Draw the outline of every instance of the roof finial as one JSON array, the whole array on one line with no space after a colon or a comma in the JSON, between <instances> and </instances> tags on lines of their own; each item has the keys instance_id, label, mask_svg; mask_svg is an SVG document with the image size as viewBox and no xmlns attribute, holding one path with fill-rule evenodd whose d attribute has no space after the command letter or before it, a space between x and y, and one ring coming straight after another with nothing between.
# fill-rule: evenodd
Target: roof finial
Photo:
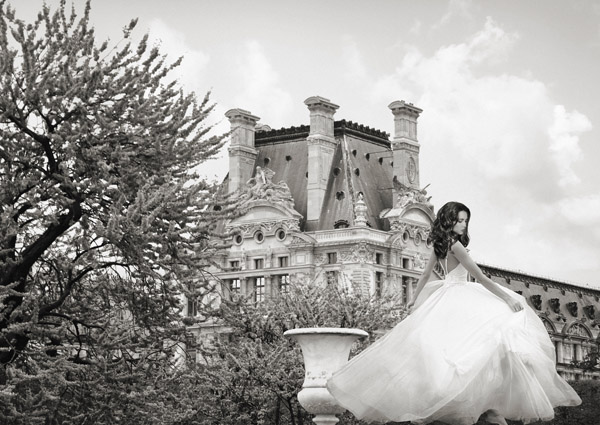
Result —
<instances>
[{"instance_id":1,"label":"roof finial","mask_svg":"<svg viewBox=\"0 0 600 425\"><path fill-rule=\"evenodd\" d=\"M364 201L363 193L359 192L357 197L357 201L356 201L354 210L355 214L355 218L354 222L355 226L367 226L367 219L366 215L367 211L367 207Z\"/></svg>"}]
</instances>

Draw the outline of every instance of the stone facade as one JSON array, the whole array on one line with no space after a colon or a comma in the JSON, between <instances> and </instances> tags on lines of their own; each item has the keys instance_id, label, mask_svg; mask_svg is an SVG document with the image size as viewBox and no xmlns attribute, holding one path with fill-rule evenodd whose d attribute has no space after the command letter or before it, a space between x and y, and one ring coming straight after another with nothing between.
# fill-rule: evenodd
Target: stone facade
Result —
<instances>
[{"instance_id":1,"label":"stone facade","mask_svg":"<svg viewBox=\"0 0 600 425\"><path fill-rule=\"evenodd\" d=\"M222 268L212 270L222 297L229 297L234 292L253 297L257 302L276 295L297 282L317 284L327 281L375 295L390 292L399 294L403 304L410 299L432 250L426 241L434 215L434 207L425 189L419 186L419 143L417 139L417 120L422 110L409 103L397 101L388 105L393 115L395 133L391 139L387 133L344 120L335 121L333 116L339 107L323 97L315 96L305 100L311 124L276 130L257 124L259 118L239 108L225 113L231 124L230 173L223 186L230 192L238 192L247 213L223 225L225 229L238 231L228 252L217 260ZM485 265L481 265L483 271L495 281L522 294L543 320L556 347L557 367L560 373L569 378L599 378L598 373L587 372L573 362L582 362L591 350L598 347L600 322L599 290ZM189 329L198 337L219 331L216 325ZM441 271L436 270L432 279L439 279Z\"/></svg>"}]
</instances>

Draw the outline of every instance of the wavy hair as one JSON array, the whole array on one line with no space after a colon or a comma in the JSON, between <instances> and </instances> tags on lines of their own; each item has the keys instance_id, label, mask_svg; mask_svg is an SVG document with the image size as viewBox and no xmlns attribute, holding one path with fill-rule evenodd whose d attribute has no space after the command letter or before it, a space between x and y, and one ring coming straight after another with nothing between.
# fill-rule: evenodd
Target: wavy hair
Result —
<instances>
[{"instance_id":1,"label":"wavy hair","mask_svg":"<svg viewBox=\"0 0 600 425\"><path fill-rule=\"evenodd\" d=\"M430 233L427 242L433 245L434 251L437 258L441 259L445 258L449 249L455 241L459 240L465 247L468 245L470 238L468 234L468 223L471 216L471 212L464 204L457 202L447 202L438 212L436 218L432 225ZM467 212L467 227L463 235L458 235L453 232L453 228L458 221L458 216L461 211Z\"/></svg>"}]
</instances>

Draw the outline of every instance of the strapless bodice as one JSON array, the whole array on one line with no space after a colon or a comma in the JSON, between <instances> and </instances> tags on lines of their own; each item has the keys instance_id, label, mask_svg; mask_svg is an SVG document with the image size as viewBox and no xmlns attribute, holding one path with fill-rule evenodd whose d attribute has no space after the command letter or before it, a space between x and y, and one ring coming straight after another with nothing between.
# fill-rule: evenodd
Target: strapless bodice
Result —
<instances>
[{"instance_id":1,"label":"strapless bodice","mask_svg":"<svg viewBox=\"0 0 600 425\"><path fill-rule=\"evenodd\" d=\"M464 267L463 265L459 263L455 268L448 273L446 275L445 280L451 282L460 283L467 282L468 276L468 272Z\"/></svg>"}]
</instances>

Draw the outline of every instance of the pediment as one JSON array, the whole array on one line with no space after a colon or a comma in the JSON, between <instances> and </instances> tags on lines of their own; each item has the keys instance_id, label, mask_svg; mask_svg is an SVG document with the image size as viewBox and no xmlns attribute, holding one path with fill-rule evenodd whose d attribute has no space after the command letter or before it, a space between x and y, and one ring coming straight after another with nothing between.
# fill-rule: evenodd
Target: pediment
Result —
<instances>
[{"instance_id":1,"label":"pediment","mask_svg":"<svg viewBox=\"0 0 600 425\"><path fill-rule=\"evenodd\" d=\"M275 234L280 229L284 229L287 231L299 231L300 222L302 215L293 209L285 205L266 200L254 200L244 205L247 209L245 214L228 222L225 227L228 230L238 229L245 236L253 235L256 231L261 230L267 235Z\"/></svg>"},{"instance_id":2,"label":"pediment","mask_svg":"<svg viewBox=\"0 0 600 425\"><path fill-rule=\"evenodd\" d=\"M429 226L434 222L435 218L430 210L419 205L412 205L406 208L405 208L400 217L404 219L423 224Z\"/></svg>"},{"instance_id":3,"label":"pediment","mask_svg":"<svg viewBox=\"0 0 600 425\"><path fill-rule=\"evenodd\" d=\"M231 220L228 224L228 226L233 226L250 223L284 220L297 220L303 217L298 212L285 206L276 204L272 202L264 200L256 200L247 205L248 210L244 215Z\"/></svg>"},{"instance_id":4,"label":"pediment","mask_svg":"<svg viewBox=\"0 0 600 425\"><path fill-rule=\"evenodd\" d=\"M413 203L406 206L398 208L387 209L381 212L380 217L390 220L390 222L401 220L405 220L413 223L427 226L431 226L436 217L430 209L422 204Z\"/></svg>"}]
</instances>

